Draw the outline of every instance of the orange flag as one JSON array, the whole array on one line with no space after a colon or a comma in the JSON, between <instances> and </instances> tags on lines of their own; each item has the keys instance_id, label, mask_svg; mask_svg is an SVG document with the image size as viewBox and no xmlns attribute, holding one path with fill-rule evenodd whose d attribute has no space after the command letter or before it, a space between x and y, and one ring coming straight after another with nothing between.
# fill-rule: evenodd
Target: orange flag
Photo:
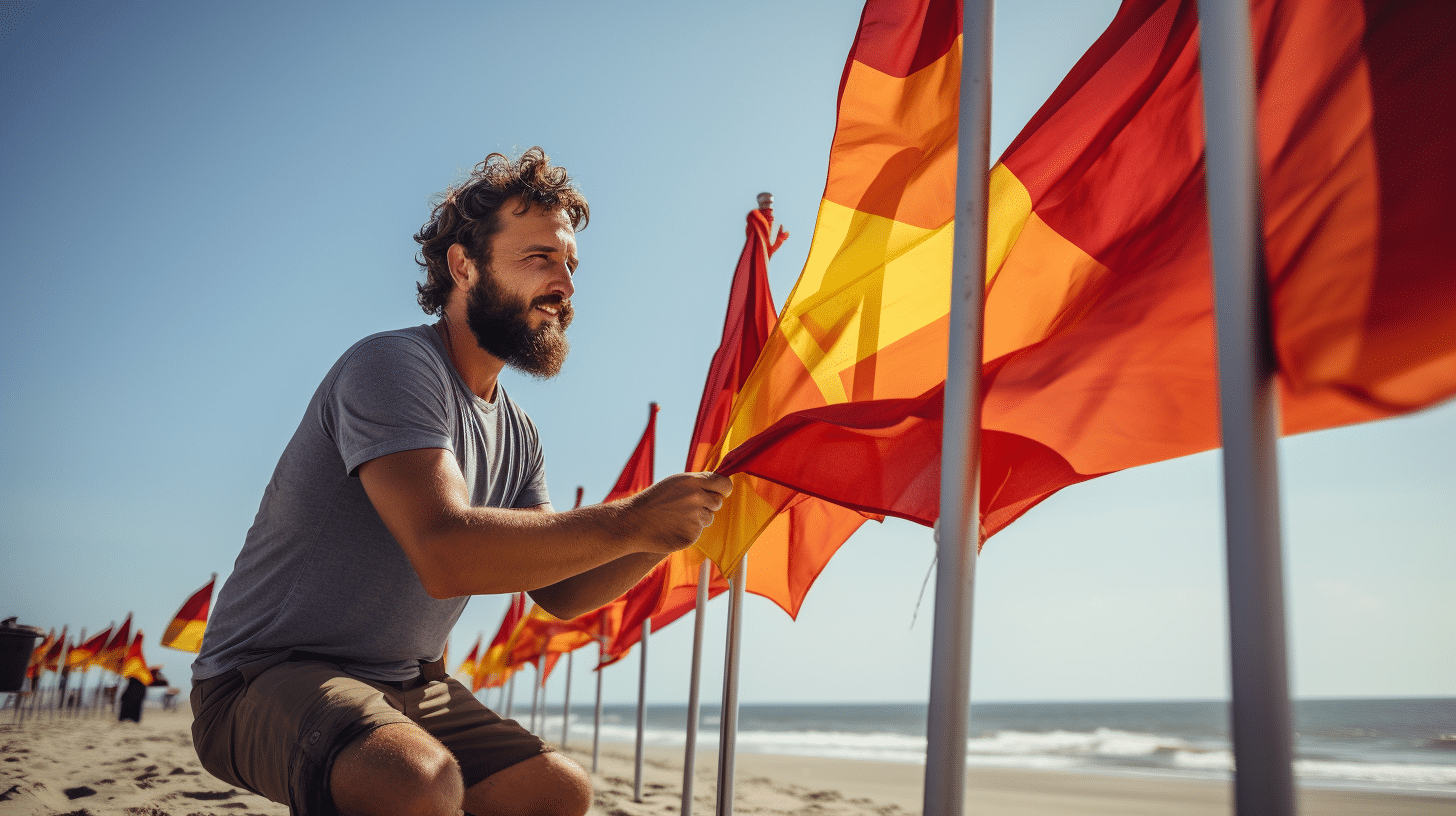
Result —
<instances>
[{"instance_id":1,"label":"orange flag","mask_svg":"<svg viewBox=\"0 0 1456 816\"><path fill-rule=\"evenodd\" d=\"M122 678L135 678L148 687L153 681L153 676L146 662L142 649L143 633L139 629L126 652L120 673Z\"/></svg>"},{"instance_id":2,"label":"orange flag","mask_svg":"<svg viewBox=\"0 0 1456 816\"><path fill-rule=\"evenodd\" d=\"M195 653L200 652L211 602L216 576L215 572L209 582L187 599L167 627L161 641L162 646Z\"/></svg>"},{"instance_id":3,"label":"orange flag","mask_svg":"<svg viewBox=\"0 0 1456 816\"><path fill-rule=\"evenodd\" d=\"M69 653L66 660L67 666L73 670L85 670L95 663L98 654L104 650L111 634L111 630L109 626L108 628L73 648Z\"/></svg>"},{"instance_id":4,"label":"orange flag","mask_svg":"<svg viewBox=\"0 0 1456 816\"><path fill-rule=\"evenodd\" d=\"M1207 450L1219 444L1211 278L1205 193L1195 0L1130 0L991 171L983 378L982 540L1061 488L1109 472ZM1447 143L1456 107L1429 102L1456 97L1456 7L1442 2L1338 4L1257 0L1252 8L1265 252L1284 434L1376 419L1426 407L1456 394L1456 246L1444 234L1456 215L1456 158ZM932 523L938 513L942 373L931 382L909 382L896 350L910 348L944 368L944 318L886 344L885 324L904 326L888 296L853 313L799 314L798 301L825 307L848 294L837 265L864 241L852 241L817 278L813 255L755 377L763 394L737 411L722 470L749 474L860 509ZM950 171L925 174L910 159L930 152L889 151L848 220L870 235L875 205L901 215L939 205L948 220ZM925 255L929 232L900 255L890 226L871 277L948 296L951 263ZM937 35L923 34L868 49L872 57L929 55ZM926 116L947 96L928 87L915 97ZM842 90L841 117L855 94L856 55ZM861 27L855 55L887 31ZM815 236L838 223L826 203ZM835 155L825 202L837 195ZM891 4L870 0L865 20ZM905 81L925 79L928 66L912 71ZM714 552L731 564L734 550ZM877 341L865 326L878 320Z\"/></svg>"}]
</instances>

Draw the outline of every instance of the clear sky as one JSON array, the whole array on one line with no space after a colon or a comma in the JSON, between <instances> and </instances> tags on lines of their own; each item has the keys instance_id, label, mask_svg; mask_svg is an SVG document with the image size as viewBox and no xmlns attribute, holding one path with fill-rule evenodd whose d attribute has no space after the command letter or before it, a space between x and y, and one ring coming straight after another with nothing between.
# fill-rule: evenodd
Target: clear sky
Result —
<instances>
[{"instance_id":1,"label":"clear sky","mask_svg":"<svg viewBox=\"0 0 1456 816\"><path fill-rule=\"evenodd\" d=\"M660 402L657 473L681 469L708 361L718 341L729 282L756 192L770 189L792 238L773 261L773 291L781 303L802 267L823 185L838 81L858 18L859 2L597 3L114 3L59 1L9 4L0 25L0 269L7 293L0 301L0 611L30 625L98 629L134 611L151 659L184 686L191 656L156 645L178 605L214 571L227 576L272 469L319 379L342 351L367 333L427 322L414 302L413 234L428 215L428 199L493 150L512 154L537 143L572 172L592 202L592 225L581 234L572 357L556 381L503 380L541 427L554 503L569 507L578 484L592 501L606 495L642 430L650 400ZM1210 699L1227 694L1219 458L1215 451L1070 487L988 543L978 571L972 696L983 700ZM1281 462L1293 685L1298 696L1456 695L1456 475L1456 408L1449 404L1412 417L1285 440ZM929 530L894 520L864 528L825 570L796 623L760 597L746 601L742 701L922 701L927 695L934 584L916 609L934 555ZM1110 0L1025 0L1000 4L995 45L993 151L1000 152L1113 15ZM652 701L686 700L691 618L652 638L648 689ZM499 623L504 597L472 600L451 639L452 664ZM726 600L710 605L704 699L718 697ZM636 699L636 655L606 672L607 701ZM578 660L573 698L589 700L591 677Z\"/></svg>"}]
</instances>

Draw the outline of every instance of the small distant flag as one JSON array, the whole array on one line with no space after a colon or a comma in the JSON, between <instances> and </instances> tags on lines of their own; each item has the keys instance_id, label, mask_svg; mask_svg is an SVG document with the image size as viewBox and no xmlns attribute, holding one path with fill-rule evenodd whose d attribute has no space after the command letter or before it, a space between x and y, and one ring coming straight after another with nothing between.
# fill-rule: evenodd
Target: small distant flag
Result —
<instances>
[{"instance_id":1,"label":"small distant flag","mask_svg":"<svg viewBox=\"0 0 1456 816\"><path fill-rule=\"evenodd\" d=\"M143 631L139 630L127 649L120 673L123 678L135 678L145 685L150 686L153 681L153 676L146 662L142 649L143 637Z\"/></svg>"},{"instance_id":2,"label":"small distant flag","mask_svg":"<svg viewBox=\"0 0 1456 816\"><path fill-rule=\"evenodd\" d=\"M189 597L167 627L161 640L161 646L194 653L200 652L214 588L216 572L206 585Z\"/></svg>"},{"instance_id":3,"label":"small distant flag","mask_svg":"<svg viewBox=\"0 0 1456 816\"><path fill-rule=\"evenodd\" d=\"M477 636L477 640L472 648L455 672L456 675L470 678L468 685L473 685L479 662L480 650L483 638L483 633Z\"/></svg>"},{"instance_id":4,"label":"small distant flag","mask_svg":"<svg viewBox=\"0 0 1456 816\"><path fill-rule=\"evenodd\" d=\"M116 630L105 647L93 662L104 669L120 675L131 638L130 633L131 616L130 612L120 628Z\"/></svg>"},{"instance_id":5,"label":"small distant flag","mask_svg":"<svg viewBox=\"0 0 1456 816\"><path fill-rule=\"evenodd\" d=\"M108 627L98 634L74 647L69 653L66 660L66 665L73 670L85 670L96 663L99 654L104 650L111 635L111 627Z\"/></svg>"}]
</instances>

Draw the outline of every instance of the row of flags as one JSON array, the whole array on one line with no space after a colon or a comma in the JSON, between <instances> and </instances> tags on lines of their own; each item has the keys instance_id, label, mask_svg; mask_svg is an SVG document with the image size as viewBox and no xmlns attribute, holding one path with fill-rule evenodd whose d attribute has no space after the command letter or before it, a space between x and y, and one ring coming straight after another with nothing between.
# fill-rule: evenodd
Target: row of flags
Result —
<instances>
[{"instance_id":1,"label":"row of flags","mask_svg":"<svg viewBox=\"0 0 1456 816\"><path fill-rule=\"evenodd\" d=\"M577 637L525 633L571 623L518 620L523 642L542 645L603 641L603 663L618 659L641 637L645 620L654 631L691 609L704 558L713 595L746 559L745 586L796 615L807 591L837 549L865 520L896 516L930 526L939 515L940 461L951 285L961 44L961 6L952 0L868 0L843 76L826 186L804 271L779 313L766 286L771 212L749 214L748 239L735 274L722 341L709 370L686 468L732 474L735 489L694 548L672 555L620 600L576 621ZM1112 22L990 170L982 369L980 535L982 543L1054 493L1084 480L1218 447L1218 395L1196 0L1126 0ZM1354 4L1256 0L1251 5L1256 64L1259 171L1269 344L1278 372L1282 433L1290 434L1397 416L1456 395L1456 249L1443 228L1456 214L1456 158L1446 144L1456 118L1456 12L1438 0ZM641 470L641 444L610 499Z\"/></svg>"},{"instance_id":2,"label":"row of flags","mask_svg":"<svg viewBox=\"0 0 1456 816\"><path fill-rule=\"evenodd\" d=\"M144 633L139 629L132 635L132 615L128 614L120 626L110 626L95 635L68 640L68 626L64 626L59 636L52 630L33 651L28 663L26 677L38 680L47 671L55 673L84 672L94 667L111 672L121 678L136 678L145 685L153 684L155 666L149 665L143 651ZM195 653L200 650L216 578L215 573L211 580L187 599L167 627L161 640L162 646Z\"/></svg>"}]
</instances>

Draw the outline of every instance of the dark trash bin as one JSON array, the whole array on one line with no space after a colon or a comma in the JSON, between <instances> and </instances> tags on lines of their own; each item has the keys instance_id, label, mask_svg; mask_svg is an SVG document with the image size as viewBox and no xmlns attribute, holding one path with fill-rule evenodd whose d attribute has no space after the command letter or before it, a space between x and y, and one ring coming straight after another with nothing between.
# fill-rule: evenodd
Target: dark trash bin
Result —
<instances>
[{"instance_id":1,"label":"dark trash bin","mask_svg":"<svg viewBox=\"0 0 1456 816\"><path fill-rule=\"evenodd\" d=\"M27 666L38 641L44 637L43 632L39 628L16 624L16 618L12 617L0 622L0 693L21 691L24 685Z\"/></svg>"}]
</instances>

